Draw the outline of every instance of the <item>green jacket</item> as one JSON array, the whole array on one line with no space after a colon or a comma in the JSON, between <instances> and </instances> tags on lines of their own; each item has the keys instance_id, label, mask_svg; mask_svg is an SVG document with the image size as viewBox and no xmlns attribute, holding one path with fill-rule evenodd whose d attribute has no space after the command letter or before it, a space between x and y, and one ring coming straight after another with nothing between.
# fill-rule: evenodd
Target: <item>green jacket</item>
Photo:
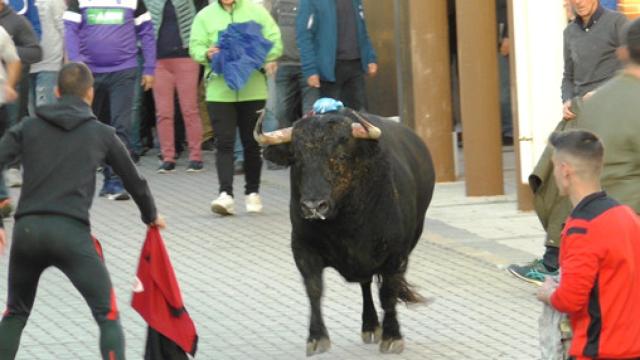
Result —
<instances>
[{"instance_id":1,"label":"green jacket","mask_svg":"<svg viewBox=\"0 0 640 360\"><path fill-rule=\"evenodd\" d=\"M239 91L234 91L228 87L222 75L211 73L210 62L206 55L208 48L217 43L219 32L225 30L229 24L254 21L263 26L262 32L265 38L273 43L273 47L267 56L266 62L275 61L282 53L283 47L279 28L267 10L262 6L254 4L247 0L236 0L232 12L227 12L217 1L213 0L211 4L206 7L197 14L193 22L189 46L190 55L196 62L205 65L206 100L216 102L231 102L261 100L267 99L267 87L266 76L260 71L253 72L244 88Z\"/></svg>"},{"instance_id":2,"label":"green jacket","mask_svg":"<svg viewBox=\"0 0 640 360\"><path fill-rule=\"evenodd\" d=\"M640 112L640 102L637 95L640 91L640 79L622 72L597 89L592 97L585 101L574 99L573 111L577 116L575 120L561 122L557 130L573 128L585 129L593 132L601 138L605 148L604 164L601 180L602 187L609 195L621 203L630 206L640 215L640 122L637 117ZM548 146L530 177L529 181L534 193L534 203L535 209L547 233L547 244L558 246L562 225L571 211L572 207L568 199L559 196L553 177L553 166L551 162L551 150Z\"/></svg>"}]
</instances>

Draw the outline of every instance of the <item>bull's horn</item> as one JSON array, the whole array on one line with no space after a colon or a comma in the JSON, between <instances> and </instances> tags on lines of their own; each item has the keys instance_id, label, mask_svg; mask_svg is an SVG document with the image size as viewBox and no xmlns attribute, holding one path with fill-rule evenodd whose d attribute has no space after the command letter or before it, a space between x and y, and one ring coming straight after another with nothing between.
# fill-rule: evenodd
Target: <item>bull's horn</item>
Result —
<instances>
[{"instance_id":1,"label":"bull's horn","mask_svg":"<svg viewBox=\"0 0 640 360\"><path fill-rule=\"evenodd\" d=\"M287 143L291 142L292 134L292 127L276 130L272 132L262 133L262 125L266 111L264 109L259 111L260 115L256 123L254 130L254 137L257 142L262 145L275 145Z\"/></svg>"},{"instance_id":2,"label":"bull's horn","mask_svg":"<svg viewBox=\"0 0 640 360\"><path fill-rule=\"evenodd\" d=\"M355 138L376 140L379 139L382 133L380 129L372 124L363 117L358 113L356 111L352 111L358 120L358 123L352 123L352 134Z\"/></svg>"}]
</instances>

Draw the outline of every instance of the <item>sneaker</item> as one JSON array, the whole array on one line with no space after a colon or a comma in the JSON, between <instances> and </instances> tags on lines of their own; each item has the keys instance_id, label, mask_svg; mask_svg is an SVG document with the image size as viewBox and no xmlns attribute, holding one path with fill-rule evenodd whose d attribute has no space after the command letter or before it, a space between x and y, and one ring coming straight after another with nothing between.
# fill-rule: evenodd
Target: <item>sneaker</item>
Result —
<instances>
[{"instance_id":1,"label":"sneaker","mask_svg":"<svg viewBox=\"0 0 640 360\"><path fill-rule=\"evenodd\" d=\"M127 200L130 198L129 194L125 191L120 181L118 180L106 180L99 194L100 197L105 197L109 200L119 200L117 201Z\"/></svg>"},{"instance_id":2,"label":"sneaker","mask_svg":"<svg viewBox=\"0 0 640 360\"><path fill-rule=\"evenodd\" d=\"M260 196L258 193L252 193L248 195L247 195L245 199L246 207L246 211L250 213L257 213L261 212L263 207Z\"/></svg>"},{"instance_id":3,"label":"sneaker","mask_svg":"<svg viewBox=\"0 0 640 360\"><path fill-rule=\"evenodd\" d=\"M549 271L544 264L542 259L537 259L526 265L522 266L512 264L506 269L512 274L518 278L525 281L541 286L545 280L547 276L558 276L558 270L553 271Z\"/></svg>"},{"instance_id":4,"label":"sneaker","mask_svg":"<svg viewBox=\"0 0 640 360\"><path fill-rule=\"evenodd\" d=\"M171 173L175 172L175 162L172 162L164 161L157 170L157 173L164 174Z\"/></svg>"},{"instance_id":5,"label":"sneaker","mask_svg":"<svg viewBox=\"0 0 640 360\"><path fill-rule=\"evenodd\" d=\"M240 175L244 174L244 161L240 160L238 160L234 162L234 175Z\"/></svg>"},{"instance_id":6,"label":"sneaker","mask_svg":"<svg viewBox=\"0 0 640 360\"><path fill-rule=\"evenodd\" d=\"M22 185L22 175L20 169L15 168L11 168L6 171L5 175L6 185L10 187L21 187Z\"/></svg>"},{"instance_id":7,"label":"sneaker","mask_svg":"<svg viewBox=\"0 0 640 360\"><path fill-rule=\"evenodd\" d=\"M204 170L202 161L197 161L193 160L191 161L190 161L186 171L189 173L194 173L201 172Z\"/></svg>"},{"instance_id":8,"label":"sneaker","mask_svg":"<svg viewBox=\"0 0 640 360\"><path fill-rule=\"evenodd\" d=\"M225 216L228 215L232 215L235 213L234 206L234 198L225 192L222 192L217 199L213 200L211 204L211 211L214 213Z\"/></svg>"}]
</instances>

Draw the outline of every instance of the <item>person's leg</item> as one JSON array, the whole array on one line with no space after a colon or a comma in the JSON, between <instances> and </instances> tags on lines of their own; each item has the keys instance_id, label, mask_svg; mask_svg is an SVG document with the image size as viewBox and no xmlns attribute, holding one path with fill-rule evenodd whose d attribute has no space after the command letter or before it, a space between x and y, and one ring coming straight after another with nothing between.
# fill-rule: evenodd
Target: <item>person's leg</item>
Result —
<instances>
[{"instance_id":1,"label":"person's leg","mask_svg":"<svg viewBox=\"0 0 640 360\"><path fill-rule=\"evenodd\" d=\"M143 106L144 90L141 85L142 71L144 59L140 51L138 51L137 57L138 65L136 75L134 92L131 125L131 146L136 157L142 155L143 151L143 148L141 132L143 111L144 111Z\"/></svg>"},{"instance_id":2,"label":"person's leg","mask_svg":"<svg viewBox=\"0 0 640 360\"><path fill-rule=\"evenodd\" d=\"M58 73L51 71L43 71L34 75L37 75L34 84L31 85L34 89L35 101L35 108L43 105L52 104L56 102L56 98L54 93L54 89L57 84Z\"/></svg>"},{"instance_id":3,"label":"person's leg","mask_svg":"<svg viewBox=\"0 0 640 360\"><path fill-rule=\"evenodd\" d=\"M219 184L219 193L225 192L229 195L233 197L233 152L235 140L238 115L236 111L235 103L208 102L207 105L212 126L217 138L216 146L217 150L216 157L216 166Z\"/></svg>"},{"instance_id":4,"label":"person's leg","mask_svg":"<svg viewBox=\"0 0 640 360\"><path fill-rule=\"evenodd\" d=\"M133 96L135 85L136 74L137 70L134 68L111 73L109 77L108 86L111 117L111 124L116 130L118 136L131 152L130 134L131 128L131 121L133 105Z\"/></svg>"},{"instance_id":5,"label":"person's leg","mask_svg":"<svg viewBox=\"0 0 640 360\"><path fill-rule=\"evenodd\" d=\"M14 359L18 350L21 336L33 306L40 276L42 272L49 264L43 251L42 240L33 230L38 226L33 218L28 216L20 219L15 223L13 239L9 261L7 306L0 324L0 359Z\"/></svg>"},{"instance_id":6,"label":"person's leg","mask_svg":"<svg viewBox=\"0 0 640 360\"><path fill-rule=\"evenodd\" d=\"M301 67L297 66L295 72L296 70L295 78L301 93L301 115L304 115L308 113L313 110L313 106L320 96L320 89L316 88L309 87L302 73Z\"/></svg>"},{"instance_id":7,"label":"person's leg","mask_svg":"<svg viewBox=\"0 0 640 360\"><path fill-rule=\"evenodd\" d=\"M238 126L245 156L245 194L258 193L259 191L262 164L260 147L253 135L253 131L259 115L257 112L265 107L265 100L261 101L256 101L238 102L236 107L238 114Z\"/></svg>"},{"instance_id":8,"label":"person's leg","mask_svg":"<svg viewBox=\"0 0 640 360\"><path fill-rule=\"evenodd\" d=\"M161 150L162 157L164 162L175 163L174 130L174 106L175 82L179 80L179 76L175 76L174 72L175 70L172 66L170 59L162 59L157 61L155 75L155 84L153 93L156 106L157 122L157 132Z\"/></svg>"},{"instance_id":9,"label":"person's leg","mask_svg":"<svg viewBox=\"0 0 640 360\"><path fill-rule=\"evenodd\" d=\"M285 128L290 127L297 118L298 114L298 107L300 99L300 91L299 91L297 78L295 73L296 66L283 65L278 68L275 81L276 93L275 116L278 121L278 128Z\"/></svg>"},{"instance_id":10,"label":"person's leg","mask_svg":"<svg viewBox=\"0 0 640 360\"><path fill-rule=\"evenodd\" d=\"M6 205L10 206L10 204L4 204L1 202L9 200L9 194L5 184L4 179L0 179L0 211L4 217L4 210ZM8 118L7 110L5 106L0 105L0 138L4 134L7 128L9 119ZM11 212L10 208L8 211Z\"/></svg>"},{"instance_id":11,"label":"person's leg","mask_svg":"<svg viewBox=\"0 0 640 360\"><path fill-rule=\"evenodd\" d=\"M341 96L339 83L335 82L321 81L321 85L319 90L320 96L320 97L325 98L331 98L339 100Z\"/></svg>"},{"instance_id":12,"label":"person's leg","mask_svg":"<svg viewBox=\"0 0 640 360\"><path fill-rule=\"evenodd\" d=\"M189 58L175 60L176 64L177 84L178 95L184 123L189 150L189 160L194 161L202 161L201 149L202 135L202 124L197 103L197 92L199 69L199 65Z\"/></svg>"},{"instance_id":13,"label":"person's leg","mask_svg":"<svg viewBox=\"0 0 640 360\"><path fill-rule=\"evenodd\" d=\"M365 95L365 91L364 74L361 68L361 64L359 60L353 60L355 61L338 62L339 66L336 67L336 75L338 79L337 83L341 83L340 98L339 100L343 101L345 106L358 111L364 111Z\"/></svg>"},{"instance_id":14,"label":"person's leg","mask_svg":"<svg viewBox=\"0 0 640 360\"><path fill-rule=\"evenodd\" d=\"M55 231L51 231L50 242L53 264L67 276L86 301L100 330L100 348L103 359L113 360L125 358L124 347L124 334L121 327L115 295L110 278L102 257L102 250L99 243L91 237L89 226L76 220L62 216L56 217L49 216L45 221L55 225Z\"/></svg>"},{"instance_id":15,"label":"person's leg","mask_svg":"<svg viewBox=\"0 0 640 360\"><path fill-rule=\"evenodd\" d=\"M500 75L500 95L501 115L502 137L506 145L511 145L513 141L513 129L511 111L511 94L510 77L509 58L498 54Z\"/></svg>"}]
</instances>

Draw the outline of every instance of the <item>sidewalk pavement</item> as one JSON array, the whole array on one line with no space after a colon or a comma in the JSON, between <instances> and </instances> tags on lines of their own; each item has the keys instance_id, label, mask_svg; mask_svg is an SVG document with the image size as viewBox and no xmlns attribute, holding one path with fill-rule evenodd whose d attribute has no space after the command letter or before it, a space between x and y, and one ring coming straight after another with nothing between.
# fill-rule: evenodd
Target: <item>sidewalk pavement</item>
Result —
<instances>
[{"instance_id":1,"label":"sidewalk pavement","mask_svg":"<svg viewBox=\"0 0 640 360\"><path fill-rule=\"evenodd\" d=\"M502 268L511 261L526 262L542 250L543 234L534 214L517 212L512 188L513 170L507 166L507 196L466 199L462 182L437 185L433 202L427 213L425 233L411 256L407 278L425 296L435 301L429 306L398 306L399 317L406 344L405 353L395 356L380 356L377 346L362 344L360 338L361 297L359 285L346 283L333 269L325 271L324 317L332 342L332 350L316 359L494 359L527 360L539 358L537 320L542 305L534 299L535 288L508 275ZM217 194L213 155L206 153L206 173L186 174L186 159L179 160L176 174L157 175L155 155L143 157L139 170L149 179L159 210L167 217L168 229L163 232L184 296L187 308L196 323L200 337L197 359L304 359L309 307L303 286L290 251L290 224L288 218L288 171L264 171L262 193L265 208L263 214L249 215L244 212L243 177L235 176L237 216L223 218L215 216L209 211L209 203ZM33 312L22 338L18 359L99 359L98 333L88 308L78 293L58 270L50 269L43 274ZM101 242L116 291L127 342L128 359L142 359L146 332L145 324L129 305L138 256L146 230L132 201L114 202L96 198L92 212L93 231ZM6 296L7 259L0 257L0 297Z\"/></svg>"}]
</instances>

